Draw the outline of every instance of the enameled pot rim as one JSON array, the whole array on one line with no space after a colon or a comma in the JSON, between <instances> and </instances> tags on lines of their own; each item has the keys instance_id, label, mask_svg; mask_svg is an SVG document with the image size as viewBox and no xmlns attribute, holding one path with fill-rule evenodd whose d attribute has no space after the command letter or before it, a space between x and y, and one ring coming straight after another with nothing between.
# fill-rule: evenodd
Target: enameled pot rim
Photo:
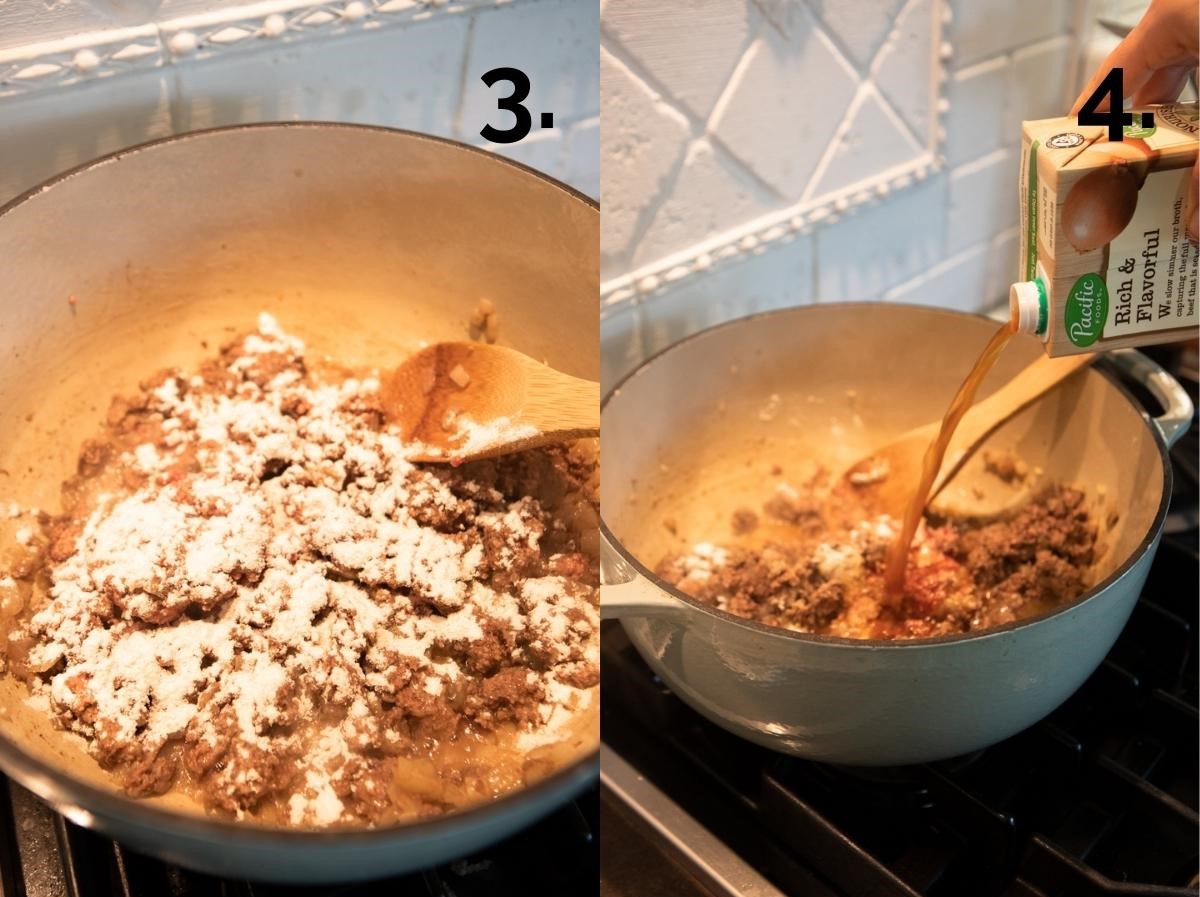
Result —
<instances>
[{"instance_id":1,"label":"enameled pot rim","mask_svg":"<svg viewBox=\"0 0 1200 897\"><path fill-rule=\"evenodd\" d=\"M484 825L528 805L537 805L553 797L555 805L599 778L599 745L542 780L489 801L427 819L370 829L303 830L234 822L214 816L192 815L159 807L86 783L24 751L0 729L0 764L15 780L72 817L76 808L101 819L112 819L206 842L236 840L245 847L326 849L344 847L367 848L386 845L406 836L433 839L469 826ZM520 171L546 187L556 189L598 213L599 203L573 188L523 164L460 142L413 131L372 125L315 121L284 121L233 125L195 130L123 148L67 170L26 191L0 206L0 219L58 185L90 171L163 146L256 130L365 132L418 141L472 154L500 167Z\"/></svg>"},{"instance_id":2,"label":"enameled pot rim","mask_svg":"<svg viewBox=\"0 0 1200 897\"><path fill-rule=\"evenodd\" d=\"M1126 386L1108 371L1093 366L1097 374L1104 377L1141 416L1157 450L1163 474L1162 491L1158 507L1150 525L1134 551L1109 575L1074 600L1040 614L981 631L931 637L891 640L850 638L794 631L761 623L720 610L688 595L660 577L633 555L614 534L605 522L602 501L600 527L603 538L636 572L662 591L693 609L725 623L767 636L836 649L879 651L898 651L949 647L1001 637L1043 624L1076 608L1104 592L1128 574L1157 541L1164 525L1172 491L1172 472L1168 448L1160 432ZM883 307L890 309L901 308L963 320L993 320L982 315L910 303L867 301L853 301L815 306L797 306L754 313L715 325L689 335L656 352L620 379L601 400L601 412L632 381L685 345L721 330L776 316L801 314L818 309L826 313L833 309L852 311Z\"/></svg>"},{"instance_id":3,"label":"enameled pot rim","mask_svg":"<svg viewBox=\"0 0 1200 897\"><path fill-rule=\"evenodd\" d=\"M599 202L574 188L522 163L475 146L451 139L409 130L376 125L315 120L295 121L267 121L197 129L143 142L108 153L65 170L28 189L0 205L0 218L33 198L62 182L117 161L127 156L139 155L166 145L192 141L196 139L243 132L262 131L300 131L307 130L361 132L402 137L432 144L438 144L491 160L505 167L518 170L537 179L545 185L561 191L599 213Z\"/></svg>"}]
</instances>

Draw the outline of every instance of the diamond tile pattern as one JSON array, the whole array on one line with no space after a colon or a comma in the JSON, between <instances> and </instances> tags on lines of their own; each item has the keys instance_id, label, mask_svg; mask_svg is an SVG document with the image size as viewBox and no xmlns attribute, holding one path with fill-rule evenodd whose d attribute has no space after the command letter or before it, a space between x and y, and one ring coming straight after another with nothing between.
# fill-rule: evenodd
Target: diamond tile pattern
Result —
<instances>
[{"instance_id":1,"label":"diamond tile pattern","mask_svg":"<svg viewBox=\"0 0 1200 897\"><path fill-rule=\"evenodd\" d=\"M905 0L857 0L850 2L843 0L812 0L812 7L836 42L847 50L852 61L859 67L866 67L882 43Z\"/></svg>"},{"instance_id":2,"label":"diamond tile pattern","mask_svg":"<svg viewBox=\"0 0 1200 897\"><path fill-rule=\"evenodd\" d=\"M650 76L673 94L684 108L704 120L725 87L741 53L746 49L756 18L752 6L727 0L690 0L682 7L673 3L654 4L639 0L608 0L603 11L604 26L614 38L644 65ZM685 30L688 43L687 53L673 52Z\"/></svg>"},{"instance_id":3,"label":"diamond tile pattern","mask_svg":"<svg viewBox=\"0 0 1200 897\"><path fill-rule=\"evenodd\" d=\"M930 78L936 78L936 71L932 71L933 61L938 50L932 12L936 0L912 0L904 8L886 43L872 65L873 81L879 91L906 123L918 140L923 140L937 124L933 120L934 89Z\"/></svg>"},{"instance_id":4,"label":"diamond tile pattern","mask_svg":"<svg viewBox=\"0 0 1200 897\"><path fill-rule=\"evenodd\" d=\"M688 239L697 227L712 232L718 232L727 220L745 220L754 218L776 207L773 197L749 177L728 154L716 149L707 141L701 140L690 146L679 176L671 193L658 209L644 237L638 245L634 263L640 264L660 258Z\"/></svg>"},{"instance_id":5,"label":"diamond tile pattern","mask_svg":"<svg viewBox=\"0 0 1200 897\"><path fill-rule=\"evenodd\" d=\"M707 0L602 0L602 41L622 62L622 80L606 82L602 105L604 142L637 148L616 164L606 150L603 157L602 336L606 378L620 373L667 342L733 317L786 304L864 300L919 302L975 311L992 308L1006 297L1016 269L1017 223L1016 168L1021 120L1060 115L1078 91L1092 47L1088 0L724 0L721 16L739 24L735 34L705 34L705 17L714 13ZM614 207L624 223L619 251L610 251ZM644 21L655 36L636 41ZM634 87L652 103L625 97Z\"/></svg>"},{"instance_id":6,"label":"diamond tile pattern","mask_svg":"<svg viewBox=\"0 0 1200 897\"><path fill-rule=\"evenodd\" d=\"M851 196L871 195L879 180L934 163L938 139L937 104L943 0L686 0L652 5L630 0L607 0L602 11L602 45L620 61L619 72L603 71L604 277L649 270L709 238L754 222L802 216ZM624 151L614 162L608 144Z\"/></svg>"},{"instance_id":7,"label":"diamond tile pattern","mask_svg":"<svg viewBox=\"0 0 1200 897\"><path fill-rule=\"evenodd\" d=\"M773 29L766 29L750 50L735 74L730 91L712 125L713 131L735 154L785 198L793 201L801 199L826 146L836 130L855 91L858 79L853 68L844 60L810 14L807 20L785 37ZM764 139L766 135L776 135L775 139Z\"/></svg>"},{"instance_id":8,"label":"diamond tile pattern","mask_svg":"<svg viewBox=\"0 0 1200 897\"><path fill-rule=\"evenodd\" d=\"M601 221L601 241L602 259L621 260L633 242L641 219L662 193L666 179L684 150L683 142L689 132L687 120L617 58L601 48L600 76L603 110L603 125L601 129L602 193L606 199Z\"/></svg>"},{"instance_id":9,"label":"diamond tile pattern","mask_svg":"<svg viewBox=\"0 0 1200 897\"><path fill-rule=\"evenodd\" d=\"M910 160L922 150L907 132L894 113L890 111L872 85L864 85L851 108L851 115L847 129L833 141L829 160L813 190L813 194L819 196L850 186L860 181L864 171L879 172L901 165Z\"/></svg>"}]
</instances>

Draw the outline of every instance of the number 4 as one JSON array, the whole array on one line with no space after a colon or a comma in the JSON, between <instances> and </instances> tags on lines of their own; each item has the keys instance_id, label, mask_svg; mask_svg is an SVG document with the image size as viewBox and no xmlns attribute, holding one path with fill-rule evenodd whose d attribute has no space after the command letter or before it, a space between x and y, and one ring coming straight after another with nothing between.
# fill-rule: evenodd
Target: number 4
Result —
<instances>
[{"instance_id":1,"label":"number 4","mask_svg":"<svg viewBox=\"0 0 1200 897\"><path fill-rule=\"evenodd\" d=\"M1123 141L1123 127L1134 123L1132 113L1123 111L1123 68L1112 68L1081 108L1078 117L1079 126L1098 125L1107 127L1109 141ZM1143 113L1142 127L1149 127L1152 121L1151 113ZM1107 95L1108 101L1108 111L1097 111L1097 107Z\"/></svg>"}]
</instances>

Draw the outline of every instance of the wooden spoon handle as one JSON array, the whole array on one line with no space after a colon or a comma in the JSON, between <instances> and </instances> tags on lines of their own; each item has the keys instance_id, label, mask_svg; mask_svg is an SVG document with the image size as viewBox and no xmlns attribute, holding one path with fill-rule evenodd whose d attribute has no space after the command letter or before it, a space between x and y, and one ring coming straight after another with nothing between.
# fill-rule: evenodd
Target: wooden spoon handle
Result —
<instances>
[{"instance_id":1,"label":"wooden spoon handle","mask_svg":"<svg viewBox=\"0 0 1200 897\"><path fill-rule=\"evenodd\" d=\"M930 495L931 499L957 471L974 450L993 430L1079 370L1090 365L1096 358L1096 353L1083 353L1074 355L1057 357L1042 356L1029 365L998 390L976 404L964 417L951 443L951 447Z\"/></svg>"},{"instance_id":2,"label":"wooden spoon handle","mask_svg":"<svg viewBox=\"0 0 1200 897\"><path fill-rule=\"evenodd\" d=\"M965 415L957 435L963 444L978 442L998 425L1023 409L1081 368L1089 365L1097 358L1094 352L1060 357L1039 357L999 389L981 401Z\"/></svg>"},{"instance_id":3,"label":"wooden spoon handle","mask_svg":"<svg viewBox=\"0 0 1200 897\"><path fill-rule=\"evenodd\" d=\"M533 425L545 432L570 431L598 431L600 426L600 383L569 376L545 366L532 365L526 368L525 395L526 410L521 417L522 421Z\"/></svg>"}]
</instances>

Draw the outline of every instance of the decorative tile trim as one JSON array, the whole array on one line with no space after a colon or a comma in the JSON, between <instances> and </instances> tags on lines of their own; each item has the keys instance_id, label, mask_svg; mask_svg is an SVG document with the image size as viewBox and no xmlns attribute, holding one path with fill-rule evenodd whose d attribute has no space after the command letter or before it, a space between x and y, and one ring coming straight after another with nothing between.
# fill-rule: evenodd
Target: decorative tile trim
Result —
<instances>
[{"instance_id":1,"label":"decorative tile trim","mask_svg":"<svg viewBox=\"0 0 1200 897\"><path fill-rule=\"evenodd\" d=\"M660 295L690 276L711 272L748 256L763 254L775 244L784 244L873 204L941 170L945 160L931 152L925 152L911 161L882 175L874 176L835 194L824 197L817 203L803 202L740 225L681 251L664 257L631 272L600 283L601 307L613 306Z\"/></svg>"},{"instance_id":2,"label":"decorative tile trim","mask_svg":"<svg viewBox=\"0 0 1200 897\"><path fill-rule=\"evenodd\" d=\"M0 97L19 95L50 87L66 86L90 79L161 66L164 61L158 30L153 24L131 28L114 29L0 51Z\"/></svg>"},{"instance_id":3,"label":"decorative tile trim","mask_svg":"<svg viewBox=\"0 0 1200 897\"><path fill-rule=\"evenodd\" d=\"M258 3L216 13L207 13L165 21L158 25L169 61L210 59L223 53L264 47L268 43L291 43L303 40L372 30L386 25L422 21L432 18L497 5L497 0L331 0L279 0L279 2Z\"/></svg>"},{"instance_id":4,"label":"decorative tile trim","mask_svg":"<svg viewBox=\"0 0 1200 897\"><path fill-rule=\"evenodd\" d=\"M390 25L422 21L438 17L511 4L519 0L271 0L129 28L103 30L56 41L27 45L0 51L0 98L187 61L213 58L220 54L370 30Z\"/></svg>"},{"instance_id":5,"label":"decorative tile trim","mask_svg":"<svg viewBox=\"0 0 1200 897\"><path fill-rule=\"evenodd\" d=\"M953 54L953 47L942 39L952 14L948 2L935 0L931 11L939 32L934 42L936 61L930 71L935 116L927 149L908 162L870 176L844 189L809 200L802 200L783 210L776 210L749 222L745 222L699 243L601 283L600 292L602 313L628 303L639 303L663 294L687 278L716 270L752 255L761 255L777 244L783 245L881 200L943 169L945 161L941 151L945 140L944 117L949 110L947 65Z\"/></svg>"}]
</instances>

